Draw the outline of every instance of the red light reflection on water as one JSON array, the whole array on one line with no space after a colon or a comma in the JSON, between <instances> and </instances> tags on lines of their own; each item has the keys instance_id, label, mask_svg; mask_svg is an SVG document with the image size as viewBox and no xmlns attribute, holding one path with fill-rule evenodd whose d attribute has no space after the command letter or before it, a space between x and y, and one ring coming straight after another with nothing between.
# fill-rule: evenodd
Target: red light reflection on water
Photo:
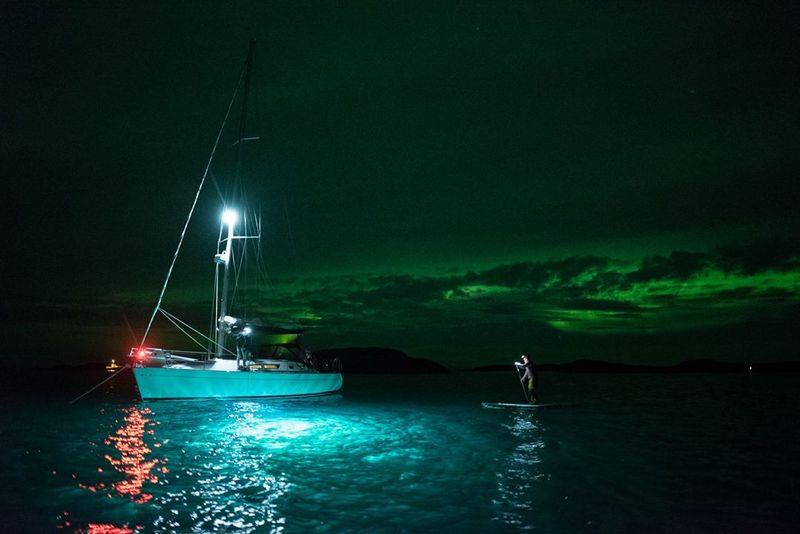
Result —
<instances>
[{"instance_id":1,"label":"red light reflection on water","mask_svg":"<svg viewBox=\"0 0 800 534\"><path fill-rule=\"evenodd\" d=\"M94 493L104 493L110 500L117 494L139 504L144 504L153 499L153 495L144 491L145 483L158 483L157 472L167 473L166 459L148 458L151 450L145 442L145 435L153 436L154 430L148 427L158 424L147 417L153 413L149 408L138 408L134 406L123 410L124 420L122 426L104 440L104 446L115 448L118 454L104 454L104 459L112 466L114 471L101 467L96 467L96 474L106 480L90 485L78 482L78 487ZM85 528L78 528L77 532L86 532L92 534L127 534L141 531L142 527L138 525L132 528L125 524L118 526L111 523L89 522ZM60 522L56 525L57 529L72 528L75 523L67 510L58 515ZM121 480L110 480L117 477L116 473L120 473L125 477ZM78 481L78 473L71 473L71 478ZM152 447L160 447L160 443L153 443ZM159 463L163 467L156 467Z\"/></svg>"},{"instance_id":2,"label":"red light reflection on water","mask_svg":"<svg viewBox=\"0 0 800 534\"><path fill-rule=\"evenodd\" d=\"M112 446L118 451L119 456L108 454L104 455L105 460L118 472L124 474L124 479L110 483L110 487L121 496L130 498L133 502L141 504L151 500L153 495L144 491L145 482L154 483L158 482L157 472L168 473L166 466L156 470L156 465L166 461L147 457L152 451L144 441L145 434L152 435L154 430L145 428L153 423L147 416L153 412L148 408L142 408L132 407L125 410L124 424L103 441L106 446ZM106 484L100 482L94 485L79 484L79 487L95 492L106 488ZM113 525L97 524L98 528L113 527ZM104 470L98 467L97 472L102 474ZM106 532L100 529L95 532ZM109 498L114 494L109 493Z\"/></svg>"},{"instance_id":3,"label":"red light reflection on water","mask_svg":"<svg viewBox=\"0 0 800 534\"><path fill-rule=\"evenodd\" d=\"M112 484L113 489L123 496L129 496L134 502L145 503L152 499L152 495L143 491L144 482L156 483L159 479L153 472L154 467L159 463L159 459L148 459L147 456L151 451L144 442L145 428L150 421L146 416L152 413L149 408L133 408L127 410L125 418L125 424L105 440L106 445L113 444L120 454L118 458L106 453L104 457L112 466L115 470L125 475L125 479ZM153 434L153 430L147 430L147 434Z\"/></svg>"},{"instance_id":4,"label":"red light reflection on water","mask_svg":"<svg viewBox=\"0 0 800 534\"><path fill-rule=\"evenodd\" d=\"M87 531L88 534L132 534L134 530L126 526L120 527L112 524L98 523L89 523Z\"/></svg>"}]
</instances>

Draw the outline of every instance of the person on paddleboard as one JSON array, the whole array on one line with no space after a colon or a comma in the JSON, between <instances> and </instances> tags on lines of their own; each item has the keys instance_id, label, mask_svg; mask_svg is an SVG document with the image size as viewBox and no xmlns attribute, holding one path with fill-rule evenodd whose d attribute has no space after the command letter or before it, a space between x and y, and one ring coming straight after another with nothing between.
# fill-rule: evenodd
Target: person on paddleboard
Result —
<instances>
[{"instance_id":1,"label":"person on paddleboard","mask_svg":"<svg viewBox=\"0 0 800 534\"><path fill-rule=\"evenodd\" d=\"M538 398L536 390L538 386L538 378L528 353L524 353L522 356L522 363L514 362L518 369L523 369L525 370L520 380L526 387L526 395L529 403L535 404L538 402Z\"/></svg>"}]
</instances>

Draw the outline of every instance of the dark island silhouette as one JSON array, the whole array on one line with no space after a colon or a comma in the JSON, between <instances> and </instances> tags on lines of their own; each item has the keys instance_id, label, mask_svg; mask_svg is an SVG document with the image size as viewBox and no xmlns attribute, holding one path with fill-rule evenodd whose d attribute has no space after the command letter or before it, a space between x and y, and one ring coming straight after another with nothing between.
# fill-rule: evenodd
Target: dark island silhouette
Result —
<instances>
[{"instance_id":1,"label":"dark island silhouette","mask_svg":"<svg viewBox=\"0 0 800 534\"><path fill-rule=\"evenodd\" d=\"M413 358L401 351L393 349L376 347L353 347L349 348L325 349L314 351L314 355L318 362L324 366L333 366L336 359L341 363L341 371L346 374L439 374L451 372L448 368L430 360L419 358Z\"/></svg>"}]
</instances>

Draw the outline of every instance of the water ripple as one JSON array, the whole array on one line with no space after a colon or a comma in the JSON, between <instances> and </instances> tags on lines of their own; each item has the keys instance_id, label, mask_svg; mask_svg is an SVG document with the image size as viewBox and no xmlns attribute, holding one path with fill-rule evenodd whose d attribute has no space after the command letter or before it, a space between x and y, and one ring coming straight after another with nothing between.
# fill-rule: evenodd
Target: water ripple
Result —
<instances>
[{"instance_id":1,"label":"water ripple","mask_svg":"<svg viewBox=\"0 0 800 534\"><path fill-rule=\"evenodd\" d=\"M795 383L764 382L760 399L769 409L741 402L741 384L733 377L672 379L679 387L658 396L659 377L624 377L610 398L607 377L601 388L596 377L564 376L561 389L577 400L588 391L606 403L562 410L483 410L479 401L493 398L506 382L478 376L407 379L365 378L362 391L352 386L345 396L303 400L250 402L90 403L70 407L56 404L17 406L0 414L0 433L5 453L0 459L6 489L2 503L5 520L21 516L31 530L65 529L98 532L284 532L321 531L539 530L547 532L600 531L659 531L664 525L687 531L738 530L783 532L800 521L796 511L795 464L797 437L784 401L770 403L767 394L779 389L786 398L800 390ZM694 399L684 406L674 402L676 392ZM652 398L641 406L630 401L644 392ZM735 422L717 416L736 412ZM392 381L400 383L392 392L385 389ZM715 396L703 396L712 387Z\"/></svg>"}]
</instances>

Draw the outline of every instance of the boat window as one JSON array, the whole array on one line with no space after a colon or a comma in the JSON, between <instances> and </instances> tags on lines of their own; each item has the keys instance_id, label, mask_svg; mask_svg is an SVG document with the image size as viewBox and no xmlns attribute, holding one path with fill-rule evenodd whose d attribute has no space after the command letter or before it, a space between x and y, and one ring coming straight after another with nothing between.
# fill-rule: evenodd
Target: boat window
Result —
<instances>
[{"instance_id":1,"label":"boat window","mask_svg":"<svg viewBox=\"0 0 800 534\"><path fill-rule=\"evenodd\" d=\"M270 363L267 363L263 364L251 364L250 369L253 370L272 370L279 369L279 364Z\"/></svg>"}]
</instances>

